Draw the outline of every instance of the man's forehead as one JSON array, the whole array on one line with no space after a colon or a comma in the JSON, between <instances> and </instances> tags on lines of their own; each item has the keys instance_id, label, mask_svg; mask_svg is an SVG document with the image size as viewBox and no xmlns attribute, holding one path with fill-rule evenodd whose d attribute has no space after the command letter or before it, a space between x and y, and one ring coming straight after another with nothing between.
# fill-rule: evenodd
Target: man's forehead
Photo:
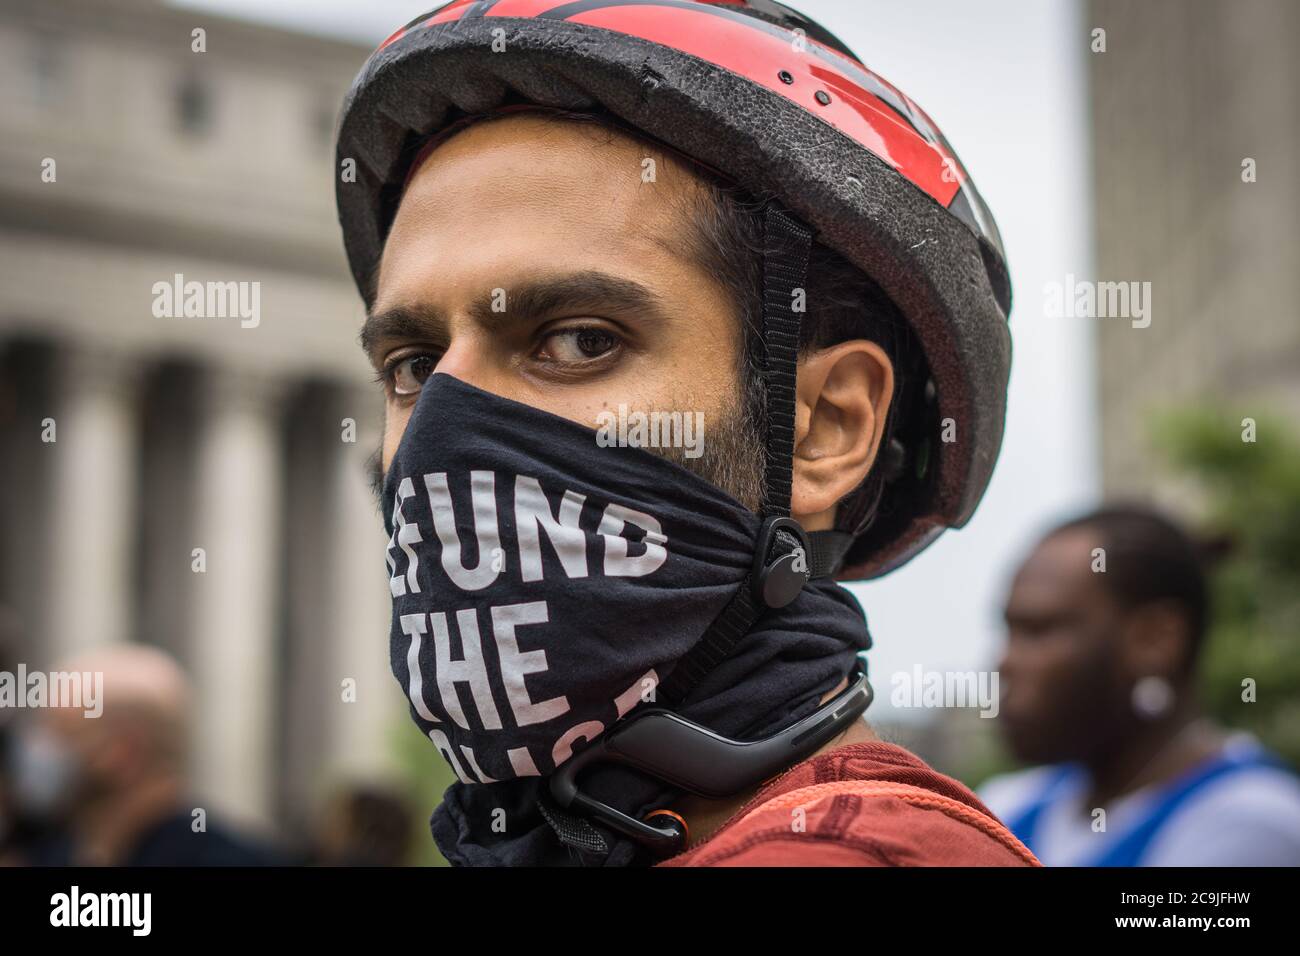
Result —
<instances>
[{"instance_id":1,"label":"man's forehead","mask_svg":"<svg viewBox=\"0 0 1300 956\"><path fill-rule=\"evenodd\" d=\"M397 217L431 200L444 204L459 195L481 200L483 192L509 195L523 193L538 203L553 198L559 203L578 198L586 200L573 209L594 217L609 211L609 198L623 205L636 204L641 216L659 209L671 214L672 200L699 188L698 176L676 158L609 125L522 113L482 120L469 126L424 155L409 176Z\"/></svg>"},{"instance_id":2,"label":"man's forehead","mask_svg":"<svg viewBox=\"0 0 1300 956\"><path fill-rule=\"evenodd\" d=\"M489 287L519 280L521 272L554 271L560 268L641 272L644 279L662 269L662 256L693 262L683 230L690 228L684 198L700 188L697 176L676 160L649 155L650 147L607 127L521 114L474 124L434 149L410 178L381 259L376 308L407 301L434 273L478 267L495 279Z\"/></svg>"}]
</instances>

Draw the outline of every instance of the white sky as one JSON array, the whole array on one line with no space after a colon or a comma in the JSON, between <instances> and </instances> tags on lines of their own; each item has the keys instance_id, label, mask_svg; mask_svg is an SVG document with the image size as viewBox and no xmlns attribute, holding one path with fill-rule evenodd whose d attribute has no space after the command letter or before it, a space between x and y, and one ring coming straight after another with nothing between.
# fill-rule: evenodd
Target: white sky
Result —
<instances>
[{"instance_id":1,"label":"white sky","mask_svg":"<svg viewBox=\"0 0 1300 956\"><path fill-rule=\"evenodd\" d=\"M975 518L962 532L949 532L919 558L882 581L853 586L868 614L876 645L871 664L877 690L872 719L908 719L924 715L888 711L888 675L913 669L968 670L993 666L1000 647L999 609L1010 571L1036 534L1052 522L1093 502L1098 488L1092 339L1086 320L1044 319L1043 286L1068 274L1092 274L1085 66L1087 27L1074 0L795 0L790 4L827 26L871 67L917 101L946 133L996 216L1009 257L1016 300L1011 323L1014 355L1006 439L993 482ZM202 8L303 30L377 43L397 27L438 4L420 0L175 0L175 5Z\"/></svg>"}]
</instances>

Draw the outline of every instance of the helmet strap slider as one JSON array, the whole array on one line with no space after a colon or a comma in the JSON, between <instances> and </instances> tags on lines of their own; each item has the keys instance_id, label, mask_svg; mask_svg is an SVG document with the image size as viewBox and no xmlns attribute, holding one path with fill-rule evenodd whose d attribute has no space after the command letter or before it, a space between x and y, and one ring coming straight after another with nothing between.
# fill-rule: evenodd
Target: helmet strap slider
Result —
<instances>
[{"instance_id":1,"label":"helmet strap slider","mask_svg":"<svg viewBox=\"0 0 1300 956\"><path fill-rule=\"evenodd\" d=\"M794 519L785 517L772 517L765 520L760 529L750 581L755 601L762 607L777 609L792 603L812 575L812 550L807 533Z\"/></svg>"}]
</instances>

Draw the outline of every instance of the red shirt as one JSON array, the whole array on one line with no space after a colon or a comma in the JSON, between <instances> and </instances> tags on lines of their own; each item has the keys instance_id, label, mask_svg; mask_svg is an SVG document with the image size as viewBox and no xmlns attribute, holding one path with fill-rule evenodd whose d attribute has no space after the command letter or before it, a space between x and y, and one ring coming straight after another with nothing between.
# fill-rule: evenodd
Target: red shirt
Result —
<instances>
[{"instance_id":1,"label":"red shirt","mask_svg":"<svg viewBox=\"0 0 1300 956\"><path fill-rule=\"evenodd\" d=\"M937 772L901 746L882 742L866 742L844 746L806 760L769 781L713 835L658 866L1038 866L1039 861L964 784Z\"/></svg>"}]
</instances>

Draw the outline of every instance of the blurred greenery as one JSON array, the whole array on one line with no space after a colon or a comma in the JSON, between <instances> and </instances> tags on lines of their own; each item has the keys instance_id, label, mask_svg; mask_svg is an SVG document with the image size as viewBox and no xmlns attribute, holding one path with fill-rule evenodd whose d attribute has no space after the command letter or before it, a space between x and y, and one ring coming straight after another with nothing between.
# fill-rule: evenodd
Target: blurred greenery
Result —
<instances>
[{"instance_id":1,"label":"blurred greenery","mask_svg":"<svg viewBox=\"0 0 1300 956\"><path fill-rule=\"evenodd\" d=\"M930 762L935 768L963 782L974 790L990 778L1025 767L1011 752L997 727L997 720L983 720L978 734L973 736L954 761L949 765L944 765L939 762Z\"/></svg>"},{"instance_id":2,"label":"blurred greenery","mask_svg":"<svg viewBox=\"0 0 1300 956\"><path fill-rule=\"evenodd\" d=\"M1158 417L1154 443L1178 476L1189 478L1203 498L1204 524L1199 530L1227 544L1212 574L1214 617L1201 665L1201 689L1206 710L1224 724L1249 730L1294 765L1300 764L1300 445L1291 426L1276 417L1233 415L1206 409L1184 409ZM1243 701L1245 681L1254 681L1255 702ZM1253 441L1247 440L1249 422L1254 421Z\"/></svg>"},{"instance_id":3,"label":"blurred greenery","mask_svg":"<svg viewBox=\"0 0 1300 956\"><path fill-rule=\"evenodd\" d=\"M428 738L421 733L404 710L392 728L391 745L397 756L406 791L413 803L417 820L413 866L446 866L448 861L439 853L429 830L428 821L435 807L442 802L444 791L456 779L450 767Z\"/></svg>"}]
</instances>

